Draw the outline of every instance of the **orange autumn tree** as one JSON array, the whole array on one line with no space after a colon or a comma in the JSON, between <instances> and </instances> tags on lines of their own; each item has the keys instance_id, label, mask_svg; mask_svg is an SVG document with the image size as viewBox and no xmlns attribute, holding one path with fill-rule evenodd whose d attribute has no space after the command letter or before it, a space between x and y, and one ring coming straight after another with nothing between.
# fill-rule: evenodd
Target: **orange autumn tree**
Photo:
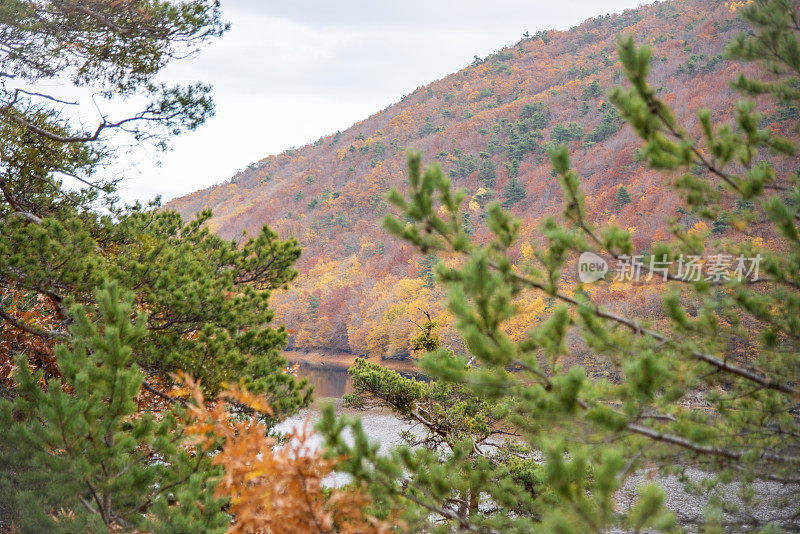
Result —
<instances>
[{"instance_id":1,"label":"orange autumn tree","mask_svg":"<svg viewBox=\"0 0 800 534\"><path fill-rule=\"evenodd\" d=\"M264 398L250 393L240 387L233 387L221 394L220 399L227 402L207 403L197 382L187 377L185 381L195 402L187 410L187 431L196 446L206 453L218 448L212 463L223 468L224 473L218 482L215 493L217 497L229 499L229 511L235 519L228 532L232 534L267 532L273 534L306 532L313 533L344 533L375 534L388 531L388 526L364 514L372 500L361 488L324 490L323 481L331 473L336 460L322 458L321 451L313 447L311 440L313 434L305 424L302 428L292 428L281 442L269 434L269 428L256 416L243 418L228 411L231 404L254 413L272 415L272 410Z\"/></svg>"}]
</instances>

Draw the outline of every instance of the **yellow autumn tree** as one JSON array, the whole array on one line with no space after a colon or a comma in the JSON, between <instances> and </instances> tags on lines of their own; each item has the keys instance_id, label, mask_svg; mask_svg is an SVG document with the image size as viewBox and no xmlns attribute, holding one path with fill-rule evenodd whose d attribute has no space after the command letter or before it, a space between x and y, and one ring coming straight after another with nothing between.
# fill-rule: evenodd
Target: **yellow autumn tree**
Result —
<instances>
[{"instance_id":1,"label":"yellow autumn tree","mask_svg":"<svg viewBox=\"0 0 800 534\"><path fill-rule=\"evenodd\" d=\"M407 357L410 353L410 338L417 333L417 328L413 323L421 317L421 310L438 313L442 307L432 289L425 286L425 280L418 278L399 278L387 276L372 287L360 310L359 320L348 325L348 337L350 345L358 348L370 357L390 358Z\"/></svg>"}]
</instances>

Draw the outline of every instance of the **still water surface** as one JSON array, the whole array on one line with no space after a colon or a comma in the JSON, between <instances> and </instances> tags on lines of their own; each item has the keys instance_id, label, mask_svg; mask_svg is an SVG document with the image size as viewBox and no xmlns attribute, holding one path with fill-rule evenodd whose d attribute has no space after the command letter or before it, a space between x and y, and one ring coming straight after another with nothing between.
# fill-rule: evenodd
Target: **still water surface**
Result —
<instances>
[{"instance_id":1,"label":"still water surface","mask_svg":"<svg viewBox=\"0 0 800 534\"><path fill-rule=\"evenodd\" d=\"M278 430L285 432L292 428L300 428L304 425L313 426L319 418L321 405L332 402L338 414L356 415L361 418L364 430L372 442L378 442L382 453L387 453L392 447L401 443L400 432L404 430L414 431L409 424L402 421L387 410L373 409L362 411L354 410L345 406L341 398L345 393L353 392L351 379L345 370L334 368L314 368L302 365L298 373L301 378L306 376L315 388L315 401L313 405L278 425ZM326 485L340 486L349 482L346 475L337 474L325 479ZM316 448L321 446L321 440L315 435L309 445Z\"/></svg>"},{"instance_id":2,"label":"still water surface","mask_svg":"<svg viewBox=\"0 0 800 534\"><path fill-rule=\"evenodd\" d=\"M353 391L351 378L344 369L332 367L328 368L313 367L302 365L298 370L299 377L308 379L314 387L315 400L313 405L283 422L277 429L284 431L294 427L302 427L305 423L312 427L320 416L320 406L329 403L333 403L338 415L344 414L355 415L361 418L364 430L372 440L380 443L382 452L386 452L394 445L401 444L400 431L411 429L411 425L402 421L389 411L382 409L356 410L346 407L341 399L344 394ZM317 437L312 445L319 446L319 441Z\"/></svg>"},{"instance_id":3,"label":"still water surface","mask_svg":"<svg viewBox=\"0 0 800 534\"><path fill-rule=\"evenodd\" d=\"M344 394L352 392L352 380L346 370L336 367L331 367L325 368L306 366L300 366L298 373L300 378L307 378L314 387L314 394L317 402L333 399L340 399Z\"/></svg>"}]
</instances>

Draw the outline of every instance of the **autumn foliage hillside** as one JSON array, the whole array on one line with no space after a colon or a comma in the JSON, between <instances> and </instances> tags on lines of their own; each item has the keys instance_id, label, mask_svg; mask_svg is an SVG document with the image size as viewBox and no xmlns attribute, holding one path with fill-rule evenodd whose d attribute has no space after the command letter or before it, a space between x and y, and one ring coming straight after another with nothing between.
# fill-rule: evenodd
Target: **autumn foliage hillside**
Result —
<instances>
[{"instance_id":1,"label":"autumn foliage hillside","mask_svg":"<svg viewBox=\"0 0 800 534\"><path fill-rule=\"evenodd\" d=\"M634 156L640 143L605 99L605 90L623 81L615 45L617 35L632 33L638 42L653 47L651 83L684 124L700 132L695 115L700 106L710 106L715 122L732 117L734 96L727 83L744 68L723 58L724 43L744 28L730 3L720 0L677 0L590 19L568 31L539 31L445 78L419 88L400 101L343 131L296 149L255 162L223 184L187 195L168 204L186 217L206 207L214 210L210 228L225 238L236 238L244 231L254 235L265 222L283 237L295 236L302 246L301 275L291 289L272 298L280 320L292 331L290 345L295 349L347 351L381 357L401 357L409 353L409 340L424 317L421 310L429 310L441 326L444 342L455 344L438 288L430 272L435 258L421 258L381 229L381 221L388 207L383 196L391 186L403 187L407 149L422 151L424 162L439 163L455 184L468 190L469 229L479 237L485 232L485 205L496 199L523 221L521 255L526 260L532 249L523 243L541 240L538 230L543 217L560 213L562 196L545 154L551 144L568 142L576 170L581 173L590 218L597 222L611 219L634 231L634 248L645 252L654 240L668 238L668 221L675 219L689 230L723 234L728 231L723 220L712 228L677 210L677 198L665 187L663 175L642 166ZM658 289L651 287L612 287L595 296L618 307L633 306L643 314L657 314ZM508 327L522 331L551 304L540 299L521 302L525 323ZM777 129L797 110L778 108L764 118L764 125Z\"/></svg>"}]
</instances>

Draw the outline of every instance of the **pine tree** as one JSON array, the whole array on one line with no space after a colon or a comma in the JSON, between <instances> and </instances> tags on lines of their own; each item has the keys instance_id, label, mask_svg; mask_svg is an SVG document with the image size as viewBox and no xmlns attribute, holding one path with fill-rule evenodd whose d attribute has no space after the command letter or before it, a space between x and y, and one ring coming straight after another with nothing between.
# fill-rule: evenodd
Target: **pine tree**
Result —
<instances>
[{"instance_id":1,"label":"pine tree","mask_svg":"<svg viewBox=\"0 0 800 534\"><path fill-rule=\"evenodd\" d=\"M551 120L551 111L545 102L537 102L524 105L519 118L524 120L528 128L532 130L541 130L547 127Z\"/></svg>"},{"instance_id":2,"label":"pine tree","mask_svg":"<svg viewBox=\"0 0 800 534\"><path fill-rule=\"evenodd\" d=\"M28 2L13 0L3 4L0 55L4 82L0 87L0 283L0 324L27 337L29 346L46 343L47 351L26 351L35 363L34 352L52 354L52 345L68 335L71 301L93 307L92 295L107 279L115 279L123 288L136 291L139 309L147 311L147 334L133 356L147 373L145 387L153 391L170 382L171 373L181 369L201 380L207 394L213 395L227 381L243 379L252 390L272 395L276 409L291 411L309 399L304 387L283 371L284 361L279 352L287 340L283 328L267 328L274 314L268 305L270 291L286 286L297 274L291 267L301 253L296 240L283 241L266 226L253 238L231 243L211 233L205 225L212 213L203 210L194 220L185 223L177 213L160 209L159 203L120 209L114 201L116 181L102 174L104 165L114 158L113 144L124 142L126 136L164 146L179 132L199 126L214 110L207 85L167 87L154 83L155 77L172 60L196 49L225 31L216 0L191 0L177 10L170 2ZM77 128L56 95L16 91L14 84L45 82L77 72L77 85L113 96L149 99L144 110L128 118L104 119L89 132ZM39 302L44 313L38 325L26 323L20 302ZM42 365L45 381L58 377L58 364L51 360ZM64 175L74 176L85 187L71 190L61 182ZM8 361L15 356L0 346L0 359ZM109 53L117 47L126 53Z\"/></svg>"},{"instance_id":3,"label":"pine tree","mask_svg":"<svg viewBox=\"0 0 800 534\"><path fill-rule=\"evenodd\" d=\"M591 144L601 142L618 132L621 126L622 122L621 118L615 108L610 108L604 115L599 125L586 135L584 146L591 146Z\"/></svg>"},{"instance_id":4,"label":"pine tree","mask_svg":"<svg viewBox=\"0 0 800 534\"><path fill-rule=\"evenodd\" d=\"M517 203L527 198L527 194L523 185L516 178L512 178L506 185L503 190L504 200L502 204L504 207L509 208L513 206Z\"/></svg>"},{"instance_id":5,"label":"pine tree","mask_svg":"<svg viewBox=\"0 0 800 534\"><path fill-rule=\"evenodd\" d=\"M419 276L425 280L424 287L432 288L435 284L434 267L439 261L438 255L433 254L423 256L420 260L420 269L417 274Z\"/></svg>"},{"instance_id":6,"label":"pine tree","mask_svg":"<svg viewBox=\"0 0 800 534\"><path fill-rule=\"evenodd\" d=\"M503 145L499 139L496 133L492 133L491 137L487 143L487 152L492 155L499 153L503 151Z\"/></svg>"},{"instance_id":7,"label":"pine tree","mask_svg":"<svg viewBox=\"0 0 800 534\"><path fill-rule=\"evenodd\" d=\"M599 80L595 79L588 84L584 87L582 95L583 99L586 100L592 99L598 97L602 95L602 89L600 85Z\"/></svg>"},{"instance_id":8,"label":"pine tree","mask_svg":"<svg viewBox=\"0 0 800 534\"><path fill-rule=\"evenodd\" d=\"M319 296L315 295L311 295L309 298L308 304L306 308L307 313L312 316L316 316L320 306L320 300Z\"/></svg>"},{"instance_id":9,"label":"pine tree","mask_svg":"<svg viewBox=\"0 0 800 534\"><path fill-rule=\"evenodd\" d=\"M0 482L0 506L21 532L97 532L113 528L168 532L223 532L230 522L222 507L224 502L214 498L211 477L219 475L207 453L192 453L184 447L184 435L175 412L167 411L157 418L152 414L138 415L137 397L144 377L132 354L146 334L146 317L141 313L131 322L133 294L121 292L118 283L108 283L96 294L98 324L94 323L80 305L72 309L73 324L68 345L58 345L57 354L62 377L48 382L46 391L41 388L42 372L30 373L26 357L17 358L16 400L0 400L0 419L4 433L0 446L0 468L4 474Z\"/></svg>"},{"instance_id":10,"label":"pine tree","mask_svg":"<svg viewBox=\"0 0 800 534\"><path fill-rule=\"evenodd\" d=\"M717 234L721 234L725 232L729 228L730 224L730 218L727 213L722 213L720 216L713 220L712 225L712 233Z\"/></svg>"},{"instance_id":11,"label":"pine tree","mask_svg":"<svg viewBox=\"0 0 800 534\"><path fill-rule=\"evenodd\" d=\"M550 135L550 139L555 143L565 143L581 139L584 135L584 130L582 126L574 121L569 123L562 124L560 123L555 125L552 129Z\"/></svg>"},{"instance_id":12,"label":"pine tree","mask_svg":"<svg viewBox=\"0 0 800 534\"><path fill-rule=\"evenodd\" d=\"M456 496L459 513L465 517L474 516L487 501L483 491L489 480L495 474L490 462L502 464L506 472L500 475L502 482L539 485L536 477L542 473L533 460L509 460L531 452L513 443L498 442L498 438L517 435L501 417L507 412L503 400L477 395L467 386L446 380L419 381L358 357L348 372L352 376L353 392L344 396L347 406L363 409L379 407L392 410L400 419L421 429L418 433L404 432L400 436L412 452L407 465L415 465L417 470L410 472L409 488L422 487L430 480L447 484L447 492ZM456 371L466 369L466 363L445 349L438 354L439 362L447 362ZM414 530L423 527L419 517L409 514L401 517ZM452 478L443 472L436 472L441 463L457 470L457 475ZM330 432L334 429L325 425L334 424L332 418L327 417L320 428L321 432ZM356 462L370 461L360 453L352 457L352 467L356 469ZM439 342L434 336L422 343L435 348ZM396 472L388 471L380 474L390 480ZM332 440L329 445L336 446Z\"/></svg>"},{"instance_id":13,"label":"pine tree","mask_svg":"<svg viewBox=\"0 0 800 534\"><path fill-rule=\"evenodd\" d=\"M185 453L176 399L167 392L175 372L183 370L201 380L205 394L212 398L227 382L238 381L269 399L274 411L260 418L267 427L309 402L311 390L284 370L285 329L269 326L274 314L269 305L270 292L285 287L297 274L292 267L301 252L295 240L282 241L267 226L250 238L230 242L209 232L207 209L186 223L178 213L161 209L159 202L120 208L115 197L117 181L103 172L122 142L148 142L165 149L176 134L195 128L214 112L208 85L168 86L156 82L161 70L173 60L191 53L226 30L216 0L107 2L77 0L69 2L9 0L0 6L0 225L0 328L16 332L16 347L0 346L3 367L16 358L17 375L2 396L17 399L2 406L3 429L11 436L0 443L0 530L8 527L7 514L22 531L101 531L113 523L115 528L178 532L223 531L229 518L220 515L220 503L213 499L205 455ZM98 124L84 128L58 92L29 92L30 86L55 88L66 77L85 91L145 103L142 109L127 118L104 115ZM157 419L137 412L136 394L145 407L156 405L165 412ZM114 307L112 293L134 309ZM133 327L122 322L132 311L139 318ZM87 318L105 318L107 327L95 327ZM65 187L65 174L81 187Z\"/></svg>"},{"instance_id":14,"label":"pine tree","mask_svg":"<svg viewBox=\"0 0 800 534\"><path fill-rule=\"evenodd\" d=\"M619 41L619 57L631 88L616 88L609 97L643 141L642 160L653 169L681 176L674 184L685 211L709 223L736 201L752 202L759 217L731 220L737 230L763 220L755 231L775 242L775 250L759 247L750 240L708 240L675 224L672 241L651 244L651 255L659 261L706 255L761 259L761 279L750 276L687 280L673 270L662 288L665 316L659 321L608 309L582 286L563 288L564 268L584 251L619 259L634 252L631 231L610 224L597 229L586 215L578 174L570 168L568 147L553 149L549 157L564 190L564 224L551 217L541 225L545 245L534 252L537 266L515 262L520 223L494 203L487 211L491 240L476 242L464 233L458 214L467 192L454 190L436 166L423 170L418 154L409 158L409 196L393 191L388 197L404 217L386 217L386 229L426 253L433 251L462 259L437 266L437 276L448 292L448 306L470 354L455 356L441 350L422 359L419 364L432 381L466 387L469 396L501 403L500 421L508 422L523 435L522 459L531 460L531 450L543 453L543 464L518 466L513 458L497 458L468 434L450 454L403 446L384 455L368 440L358 420L335 417L332 407L325 410L321 424L331 455L345 459L338 466L367 488L381 508L399 513L411 530L602 532L614 529L676 531L675 516L666 510L664 491L655 484L642 487L632 509L618 509L614 494L631 475L651 464L685 482L685 489L707 500L704 531L719 532L730 529L795 529L800 497L796 492L800 423L796 415L800 393L800 270L800 180L794 170L796 144L758 127L760 119L751 100L736 102L734 124L713 125L709 111L700 111L701 139L682 126L648 83L650 49L636 47L632 37ZM753 31L736 39L729 47L730 56L760 63L765 79L738 78L736 86L751 94L769 95L780 101L799 100L800 35L795 1L761 0L738 7ZM354 372L362 388L407 414L417 414L429 421L423 385L404 382L362 362ZM503 325L517 313L515 301L531 292L559 303L518 343L508 338ZM581 365L565 366L560 362L576 338L614 371L618 381L591 376ZM477 493L491 508L473 514L465 496ZM759 494L753 481L769 480L775 489ZM691 468L705 473L701 483L692 482ZM348 428L356 437L346 442L343 434ZM457 403L445 411L461 415Z\"/></svg>"},{"instance_id":15,"label":"pine tree","mask_svg":"<svg viewBox=\"0 0 800 534\"><path fill-rule=\"evenodd\" d=\"M487 188L493 188L496 182L496 167L493 161L488 158L484 158L481 162L478 169L477 179Z\"/></svg>"},{"instance_id":16,"label":"pine tree","mask_svg":"<svg viewBox=\"0 0 800 534\"><path fill-rule=\"evenodd\" d=\"M613 207L615 211L619 211L626 205L631 203L631 197L628 190L626 186L622 185L617 190L616 198Z\"/></svg>"}]
</instances>

